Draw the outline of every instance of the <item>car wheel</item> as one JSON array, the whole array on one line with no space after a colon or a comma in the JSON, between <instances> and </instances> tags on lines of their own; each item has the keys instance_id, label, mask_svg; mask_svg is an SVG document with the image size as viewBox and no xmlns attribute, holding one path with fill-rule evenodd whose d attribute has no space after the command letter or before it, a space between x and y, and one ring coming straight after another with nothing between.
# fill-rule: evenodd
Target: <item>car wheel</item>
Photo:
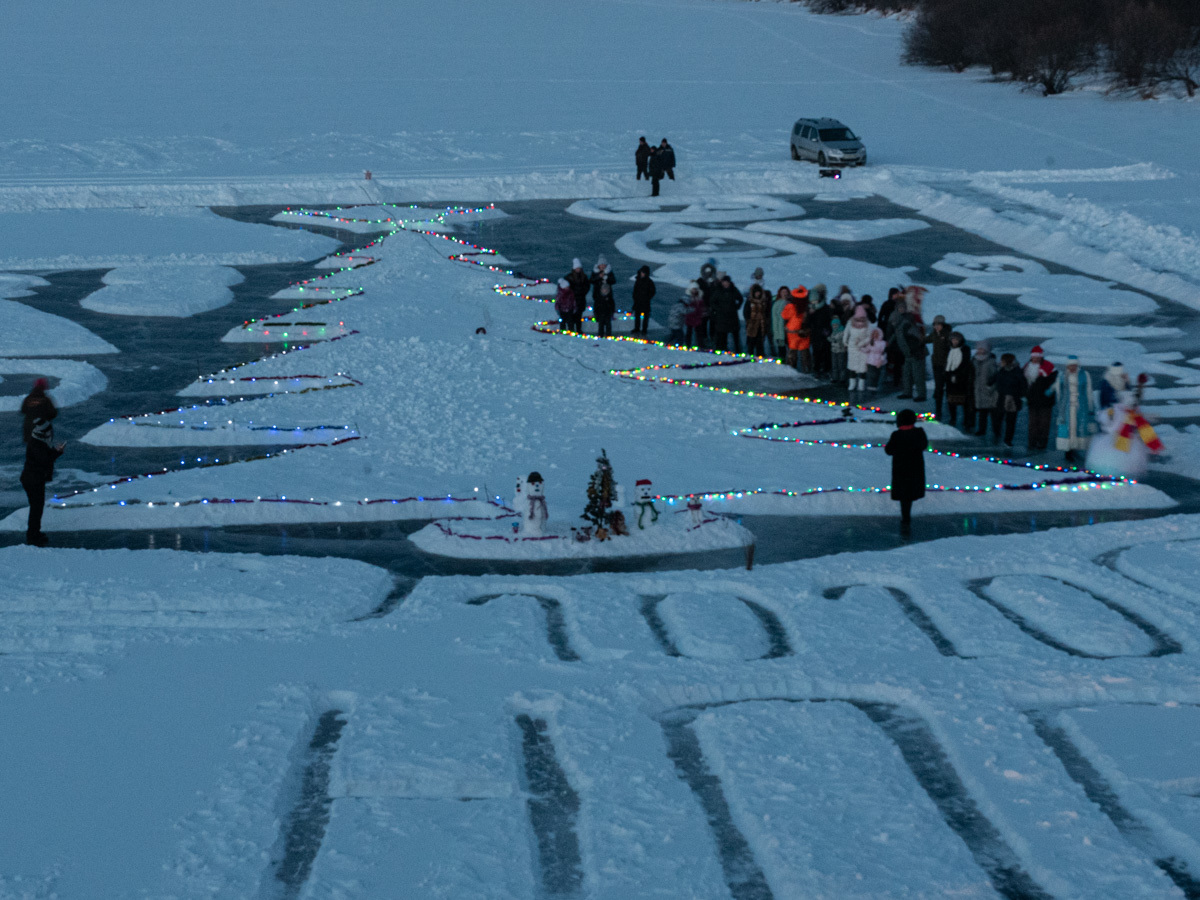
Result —
<instances>
[{"instance_id":1,"label":"car wheel","mask_svg":"<svg viewBox=\"0 0 1200 900\"><path fill-rule=\"evenodd\" d=\"M801 158L794 144L790 145L791 156L792 160L800 160Z\"/></svg>"},{"instance_id":2,"label":"car wheel","mask_svg":"<svg viewBox=\"0 0 1200 900\"><path fill-rule=\"evenodd\" d=\"M822 167L826 166L827 162L825 154L824 155L823 151L818 154L817 161L818 165Z\"/></svg>"}]
</instances>

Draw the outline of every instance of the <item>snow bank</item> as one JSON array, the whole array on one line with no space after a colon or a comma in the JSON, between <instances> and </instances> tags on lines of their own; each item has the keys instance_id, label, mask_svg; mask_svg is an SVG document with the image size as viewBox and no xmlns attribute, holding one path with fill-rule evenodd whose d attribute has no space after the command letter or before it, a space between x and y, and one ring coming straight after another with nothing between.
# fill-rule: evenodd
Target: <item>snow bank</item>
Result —
<instances>
[{"instance_id":1,"label":"snow bank","mask_svg":"<svg viewBox=\"0 0 1200 900\"><path fill-rule=\"evenodd\" d=\"M0 299L6 298L13 299L32 295L30 288L48 286L49 282L42 278L32 275L4 273L0 272Z\"/></svg>"},{"instance_id":2,"label":"snow bank","mask_svg":"<svg viewBox=\"0 0 1200 900\"><path fill-rule=\"evenodd\" d=\"M112 315L135 316L161 316L183 318L225 306L233 300L233 294L228 288L244 281L243 276L234 269L220 266L162 264L156 265L122 266L110 270L102 277L105 287L85 297L80 304L85 308Z\"/></svg>"},{"instance_id":3,"label":"snow bank","mask_svg":"<svg viewBox=\"0 0 1200 900\"><path fill-rule=\"evenodd\" d=\"M755 543L752 533L729 519L709 516L699 525L691 525L691 515L684 510L680 515L660 514L659 524L644 530L638 530L634 521L627 536L614 536L605 541L591 540L585 542L577 541L568 528L553 520L547 524L545 536L535 537L517 534L512 527L513 519L496 522L436 522L409 536L409 540L428 553L466 559L506 559L521 560L615 558L677 554L746 547Z\"/></svg>"},{"instance_id":4,"label":"snow bank","mask_svg":"<svg viewBox=\"0 0 1200 900\"><path fill-rule=\"evenodd\" d=\"M73 627L108 626L167 628L305 628L362 615L377 607L391 589L392 577L383 569L346 559L226 554L195 554L164 550L41 550L23 545L0 549L7 587L0 599L0 612L5 626Z\"/></svg>"},{"instance_id":5,"label":"snow bank","mask_svg":"<svg viewBox=\"0 0 1200 900\"><path fill-rule=\"evenodd\" d=\"M66 318L41 311L16 301L0 300L0 356L10 357L101 354L119 352L117 348L85 328Z\"/></svg>"}]
</instances>

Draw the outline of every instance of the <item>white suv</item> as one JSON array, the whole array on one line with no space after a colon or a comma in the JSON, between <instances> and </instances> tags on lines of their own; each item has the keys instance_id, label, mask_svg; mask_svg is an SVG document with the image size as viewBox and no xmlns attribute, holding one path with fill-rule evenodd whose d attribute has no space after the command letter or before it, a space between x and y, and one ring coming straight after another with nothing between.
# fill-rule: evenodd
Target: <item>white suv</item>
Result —
<instances>
[{"instance_id":1,"label":"white suv","mask_svg":"<svg viewBox=\"0 0 1200 900\"><path fill-rule=\"evenodd\" d=\"M792 160L812 159L822 166L865 165L867 156L865 147L861 141L846 125L833 118L805 119L796 120L791 133L790 145Z\"/></svg>"}]
</instances>

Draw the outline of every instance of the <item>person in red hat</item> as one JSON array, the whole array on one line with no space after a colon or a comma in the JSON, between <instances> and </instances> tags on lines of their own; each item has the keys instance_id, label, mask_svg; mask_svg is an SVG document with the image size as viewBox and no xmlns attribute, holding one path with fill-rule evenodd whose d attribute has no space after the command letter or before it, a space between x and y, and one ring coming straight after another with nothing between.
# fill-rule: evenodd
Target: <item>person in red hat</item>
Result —
<instances>
[{"instance_id":1,"label":"person in red hat","mask_svg":"<svg viewBox=\"0 0 1200 900\"><path fill-rule=\"evenodd\" d=\"M40 528L44 509L46 484L53 478L55 461L62 455L66 444L55 443L52 421L57 415L57 410L52 400L47 394L48 382L43 378L37 378L31 391L22 402L21 411L24 417L23 434L26 446L26 460L19 480L26 493L29 503L26 543L34 546L45 547L49 540Z\"/></svg>"},{"instance_id":2,"label":"person in red hat","mask_svg":"<svg viewBox=\"0 0 1200 900\"><path fill-rule=\"evenodd\" d=\"M1047 450L1055 400L1054 385L1058 377L1054 365L1044 358L1043 348L1036 346L1030 351L1030 358L1023 371L1027 382L1026 398L1029 412L1027 448L1032 451L1042 451Z\"/></svg>"}]
</instances>

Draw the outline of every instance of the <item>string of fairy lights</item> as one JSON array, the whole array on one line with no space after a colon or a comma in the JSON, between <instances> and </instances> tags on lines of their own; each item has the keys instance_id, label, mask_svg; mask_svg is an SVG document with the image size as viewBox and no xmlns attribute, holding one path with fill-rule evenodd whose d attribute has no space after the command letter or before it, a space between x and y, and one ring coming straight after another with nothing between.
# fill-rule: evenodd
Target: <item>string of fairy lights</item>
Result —
<instances>
[{"instance_id":1,"label":"string of fairy lights","mask_svg":"<svg viewBox=\"0 0 1200 900\"><path fill-rule=\"evenodd\" d=\"M808 438L782 433L789 429L871 421L886 422L895 414L880 407L801 397L786 393L723 387L684 377L672 377L665 372L695 372L751 363L784 365L780 360L724 350L685 348L660 340L625 334L603 336L564 331L557 320L545 320L531 326L538 333L590 341L615 341L706 354L715 358L712 362L661 364L607 371L610 376L694 388L721 394L796 403L842 410L842 417L836 419L767 423L732 431L733 436L846 449L872 450L882 446L875 440ZM530 289L553 283L553 279L528 277L513 269L485 261L499 257L498 251L424 225L445 226L447 217L494 210L494 203L481 207L448 207L432 216L416 219L351 217L344 206L328 210L285 209L289 216L327 219L338 224L386 225L386 232L362 248L336 255L352 263L290 285L290 290L319 297L285 312L247 321L241 327L249 329L274 321L276 326L321 325L327 323L281 323L277 320L313 308L363 295L364 288L328 288L320 283L377 261L375 256L362 256L402 229L462 247L446 258L519 280L492 286L497 295L541 303L555 303L555 298L528 293ZM1000 491L1078 491L1101 490L1136 483L1132 479L1084 472L1073 477L1026 482L958 485L928 484L927 490L936 492L985 493ZM511 515L499 498L473 497L445 497L365 498L361 501L324 501L313 498L209 498L144 504L150 508L217 504L284 503L327 506L483 501ZM797 490L753 488L655 496L669 505L694 500L713 502L760 496L798 498L832 494L878 495L889 492L891 487L836 485ZM932 448L936 455L1004 466L1060 473L1080 473L1079 469ZM54 498L55 508L142 505L130 499L65 506L63 501L84 493L101 491L170 471L126 477L113 483ZM308 443L235 461L244 462L270 458L307 448L337 446L359 439L358 433L328 442ZM211 385L238 371L305 348L286 348L278 354L220 371L200 380ZM239 381L326 379L330 376L308 375L248 376L227 379L232 385ZM312 426L300 429L275 426L258 426L254 430L283 431L352 431L349 426ZM297 393L356 386L363 383L338 372L347 382L308 387ZM178 408L129 418L132 424L147 425L136 420L182 411ZM217 426L187 424L183 419L179 425L163 423L157 427L204 429ZM420 210L418 205L378 204L381 208ZM885 416L883 420L862 420L854 412ZM231 465L235 460L217 461L204 466ZM632 313L617 313L616 320L632 319ZM933 419L931 412L920 415L920 419ZM185 411L209 407L203 403Z\"/></svg>"}]
</instances>

